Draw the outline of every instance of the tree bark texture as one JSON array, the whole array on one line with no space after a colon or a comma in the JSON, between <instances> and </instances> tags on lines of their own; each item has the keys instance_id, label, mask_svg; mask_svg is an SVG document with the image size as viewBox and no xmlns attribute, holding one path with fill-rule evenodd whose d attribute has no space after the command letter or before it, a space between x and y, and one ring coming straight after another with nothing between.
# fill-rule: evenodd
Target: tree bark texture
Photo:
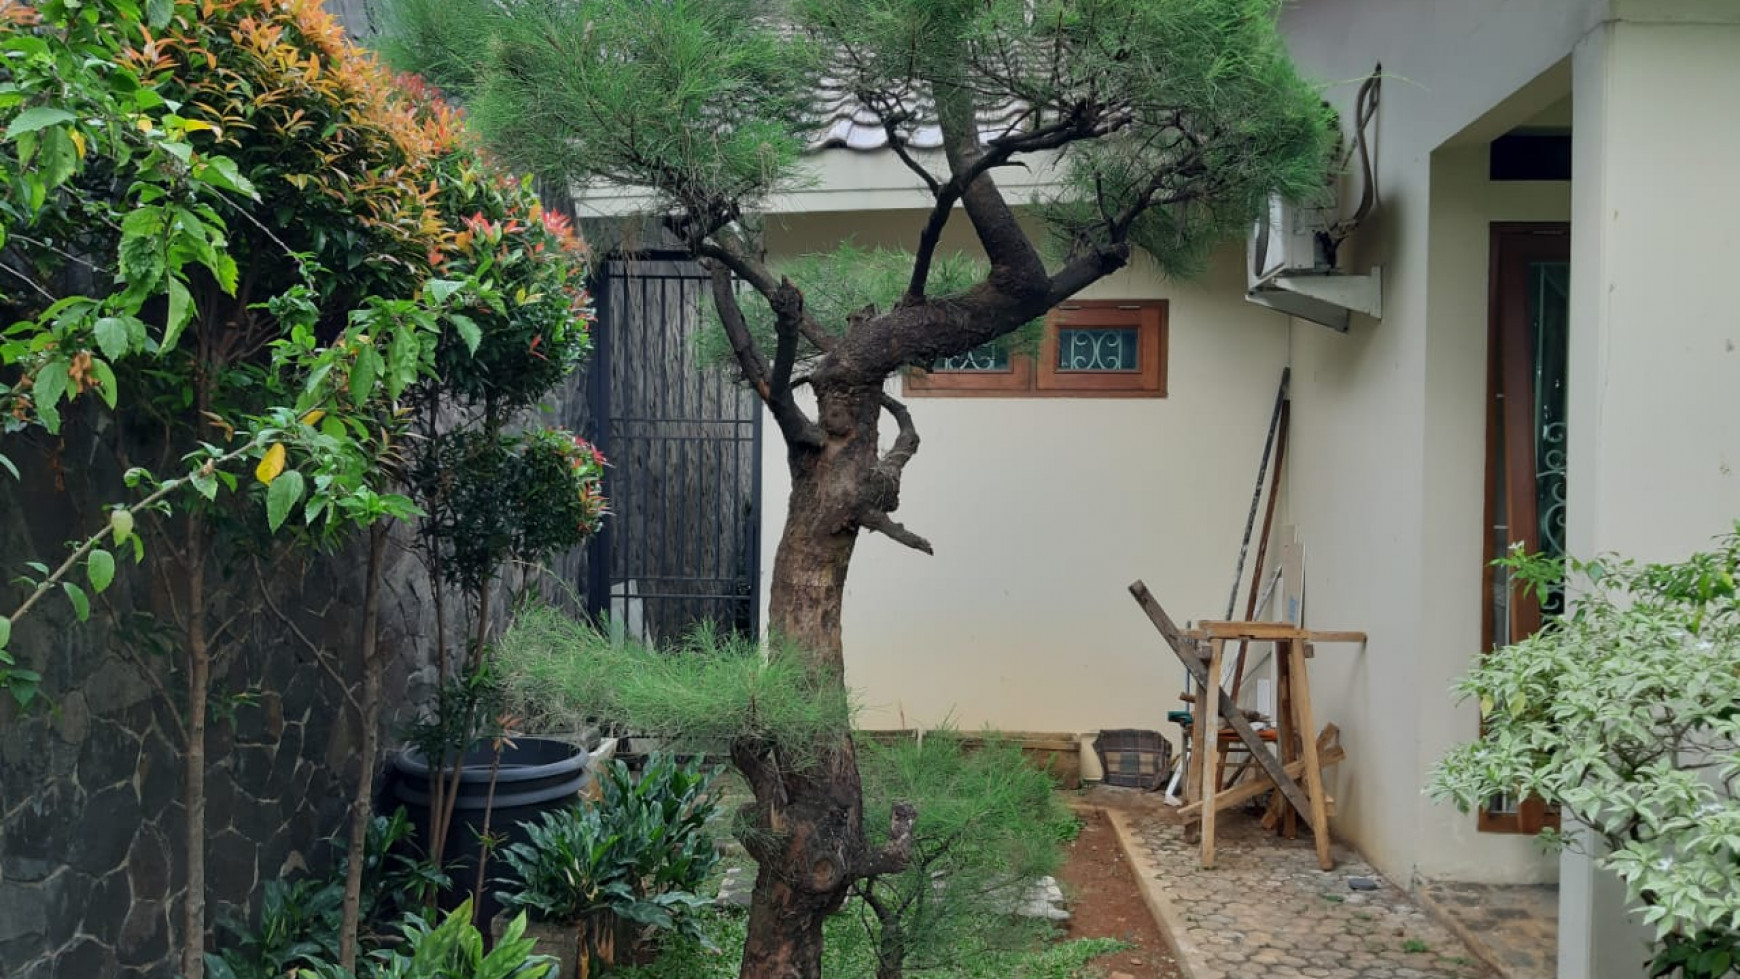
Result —
<instances>
[{"instance_id":1,"label":"tree bark texture","mask_svg":"<svg viewBox=\"0 0 1740 979\"><path fill-rule=\"evenodd\" d=\"M741 972L742 979L815 979L820 976L823 921L843 904L852 882L864 873L870 861L864 834L861 786L849 730L841 730L834 744L822 745L816 762L801 769L785 767L777 754L757 745L735 745L734 760L756 793L751 830L743 843L759 864ZM776 655L801 655L817 687L841 689L844 684L841 626L843 592L867 492L874 495L880 386L818 390L819 420L825 435L821 447L794 447L790 456L793 485L786 523L775 559L769 628Z\"/></svg>"}]
</instances>

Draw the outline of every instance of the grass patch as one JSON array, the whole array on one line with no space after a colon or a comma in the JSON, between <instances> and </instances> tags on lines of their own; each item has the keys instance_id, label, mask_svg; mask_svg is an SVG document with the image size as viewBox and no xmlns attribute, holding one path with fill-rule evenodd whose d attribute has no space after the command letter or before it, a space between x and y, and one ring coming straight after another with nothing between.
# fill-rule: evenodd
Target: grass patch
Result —
<instances>
[{"instance_id":1,"label":"grass patch","mask_svg":"<svg viewBox=\"0 0 1740 979\"><path fill-rule=\"evenodd\" d=\"M1016 948L988 949L964 963L941 969L928 969L915 965L907 970L908 979L1093 979L1103 974L1091 964L1096 959L1131 947L1124 941L1106 938L1059 941L1057 928L1046 923L1031 922L1029 940ZM676 938L669 940L655 961L641 966L616 968L608 973L609 979L736 979L747 928L747 913L736 910L708 910L698 917L704 941ZM823 974L829 979L873 979L876 961L862 925L856 919L860 910L855 899L827 923Z\"/></svg>"}]
</instances>

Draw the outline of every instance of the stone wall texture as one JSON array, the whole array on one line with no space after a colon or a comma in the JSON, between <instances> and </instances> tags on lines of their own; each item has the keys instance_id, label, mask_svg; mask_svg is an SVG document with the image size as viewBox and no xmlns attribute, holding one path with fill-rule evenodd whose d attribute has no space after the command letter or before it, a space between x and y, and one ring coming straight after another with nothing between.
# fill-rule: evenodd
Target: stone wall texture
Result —
<instances>
[{"instance_id":1,"label":"stone wall texture","mask_svg":"<svg viewBox=\"0 0 1740 979\"><path fill-rule=\"evenodd\" d=\"M0 703L0 978L164 977L173 975L184 881L183 724L185 675L169 589L152 565L123 560L114 585L95 603L91 622L76 623L67 602L52 594L14 629L13 648L21 662L43 672L45 701L25 710ZM264 535L241 534L211 561L210 583L227 590L210 621L229 622L214 679L207 743L207 923L247 914L264 881L295 870L330 868L339 852L326 840L343 836L351 793L359 772L359 717L349 702L361 679L354 652L360 631L365 558L358 541L334 554L299 557ZM63 441L33 448L10 436L4 448L24 473L20 482L0 473L0 570L9 578L31 559L57 564L67 540L102 524L102 505L124 497L104 443L74 422ZM403 546L391 553L383 606L383 648L389 658L383 726L389 737L426 693L433 676L419 652L429 648L428 586L420 566ZM0 587L0 610L10 612L25 592L15 585Z\"/></svg>"}]
</instances>

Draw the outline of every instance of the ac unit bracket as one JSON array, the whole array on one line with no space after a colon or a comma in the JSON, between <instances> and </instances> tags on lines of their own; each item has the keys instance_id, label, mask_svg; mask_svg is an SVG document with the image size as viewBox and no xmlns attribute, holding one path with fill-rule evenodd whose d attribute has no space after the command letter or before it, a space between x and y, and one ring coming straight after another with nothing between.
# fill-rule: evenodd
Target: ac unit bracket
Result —
<instances>
[{"instance_id":1,"label":"ac unit bracket","mask_svg":"<svg viewBox=\"0 0 1740 979\"><path fill-rule=\"evenodd\" d=\"M1277 272L1260 281L1247 292L1248 301L1326 326L1344 333L1348 331L1352 313L1356 312L1375 318L1381 318L1382 302L1382 268L1374 265L1368 274L1357 275L1306 270Z\"/></svg>"}]
</instances>

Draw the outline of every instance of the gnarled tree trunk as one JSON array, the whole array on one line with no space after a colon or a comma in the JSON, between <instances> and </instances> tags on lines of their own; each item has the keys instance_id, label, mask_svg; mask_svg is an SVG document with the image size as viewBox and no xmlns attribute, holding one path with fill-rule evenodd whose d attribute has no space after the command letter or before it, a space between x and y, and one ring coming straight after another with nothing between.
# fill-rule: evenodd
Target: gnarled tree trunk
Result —
<instances>
[{"instance_id":1,"label":"gnarled tree trunk","mask_svg":"<svg viewBox=\"0 0 1740 979\"><path fill-rule=\"evenodd\" d=\"M833 744L820 745L816 763L801 770L788 769L761 745L735 745L733 760L750 781L755 794L755 817L743 843L759 864L740 976L746 979L814 979L820 975L823 921L841 906L854 879L863 875L869 859L864 835L861 787L849 730L841 730ZM820 420L825 436L820 446L795 446L789 454L793 485L786 522L775 560L769 624L775 655L803 656L813 683L844 689L841 612L848 565L856 543L859 513L877 461L878 386L819 391Z\"/></svg>"}]
</instances>

